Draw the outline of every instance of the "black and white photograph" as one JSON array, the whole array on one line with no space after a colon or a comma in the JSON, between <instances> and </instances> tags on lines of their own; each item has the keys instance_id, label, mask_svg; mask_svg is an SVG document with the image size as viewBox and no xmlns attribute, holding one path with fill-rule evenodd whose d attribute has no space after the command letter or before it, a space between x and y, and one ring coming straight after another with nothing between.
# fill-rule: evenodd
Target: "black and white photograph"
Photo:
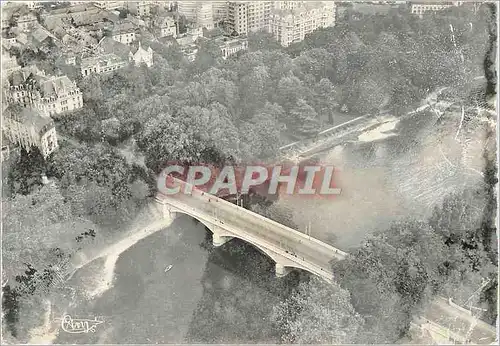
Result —
<instances>
[{"instance_id":1,"label":"black and white photograph","mask_svg":"<svg viewBox=\"0 0 500 346\"><path fill-rule=\"evenodd\" d=\"M160 344L286 344L499 345L498 245L498 135L497 86L499 1L180 1L1 1L1 234L1 345Z\"/></svg>"}]
</instances>

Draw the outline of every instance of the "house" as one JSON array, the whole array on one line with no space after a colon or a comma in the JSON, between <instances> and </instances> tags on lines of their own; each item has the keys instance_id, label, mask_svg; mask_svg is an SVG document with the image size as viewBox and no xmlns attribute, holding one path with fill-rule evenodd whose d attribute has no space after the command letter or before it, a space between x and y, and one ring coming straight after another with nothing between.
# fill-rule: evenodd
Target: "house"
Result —
<instances>
[{"instance_id":1,"label":"house","mask_svg":"<svg viewBox=\"0 0 500 346\"><path fill-rule=\"evenodd\" d=\"M5 136L9 141L20 146L29 152L33 146L39 149L44 158L48 156L58 148L58 142L54 122L50 117L46 116L34 109L30 108L25 108L15 105L10 105L4 110L3 114L2 129Z\"/></svg>"},{"instance_id":2,"label":"house","mask_svg":"<svg viewBox=\"0 0 500 346\"><path fill-rule=\"evenodd\" d=\"M144 63L148 67L154 66L153 65L153 51L151 47L150 47L146 50L142 47L140 41L139 44L137 51L135 53L129 52L129 61L133 61L137 67Z\"/></svg>"},{"instance_id":3,"label":"house","mask_svg":"<svg viewBox=\"0 0 500 346\"><path fill-rule=\"evenodd\" d=\"M132 23L128 22L123 22L114 26L112 30L111 35L112 39L118 42L126 44L130 44L136 40L136 28Z\"/></svg>"},{"instance_id":4,"label":"house","mask_svg":"<svg viewBox=\"0 0 500 346\"><path fill-rule=\"evenodd\" d=\"M83 106L83 101L82 94L75 82L70 80L67 76L59 76L55 77L51 77L44 81L40 82L39 90L37 92L36 99L34 106L38 109L49 115L58 114L82 108Z\"/></svg>"},{"instance_id":5,"label":"house","mask_svg":"<svg viewBox=\"0 0 500 346\"><path fill-rule=\"evenodd\" d=\"M247 38L235 38L233 39L224 38L220 39L216 39L216 42L221 50L223 58L226 59L230 56L235 54L240 51L249 49L248 48L248 42Z\"/></svg>"},{"instance_id":6,"label":"house","mask_svg":"<svg viewBox=\"0 0 500 346\"><path fill-rule=\"evenodd\" d=\"M88 76L94 73L99 74L112 72L126 66L128 63L115 54L100 54L95 56L82 59L80 67L82 76Z\"/></svg>"},{"instance_id":7,"label":"house","mask_svg":"<svg viewBox=\"0 0 500 346\"><path fill-rule=\"evenodd\" d=\"M70 80L67 76L48 76L42 71L35 66L32 66L16 71L8 78L5 93L7 103L12 104L18 104L25 107L29 107L47 115L59 114L81 108L83 107L83 103L82 94L75 82Z\"/></svg>"},{"instance_id":8,"label":"house","mask_svg":"<svg viewBox=\"0 0 500 346\"><path fill-rule=\"evenodd\" d=\"M126 1L96 1L98 2L93 2L94 5L99 8L107 10L115 10L120 8L124 8Z\"/></svg>"},{"instance_id":9,"label":"house","mask_svg":"<svg viewBox=\"0 0 500 346\"><path fill-rule=\"evenodd\" d=\"M202 28L189 28L187 32L181 36L178 36L176 39L179 45L182 46L187 46L191 45L196 42L198 38L203 37L203 32Z\"/></svg>"},{"instance_id":10,"label":"house","mask_svg":"<svg viewBox=\"0 0 500 346\"><path fill-rule=\"evenodd\" d=\"M177 37L177 28L175 20L172 17L164 15L157 18L153 21L153 30L157 37L161 38L162 37L171 36L175 38Z\"/></svg>"}]
</instances>

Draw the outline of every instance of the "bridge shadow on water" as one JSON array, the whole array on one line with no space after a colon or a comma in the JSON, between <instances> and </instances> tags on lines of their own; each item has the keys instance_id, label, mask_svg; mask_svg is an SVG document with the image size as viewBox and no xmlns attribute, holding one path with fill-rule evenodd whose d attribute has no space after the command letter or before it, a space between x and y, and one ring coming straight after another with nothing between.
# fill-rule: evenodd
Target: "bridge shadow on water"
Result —
<instances>
[{"instance_id":1,"label":"bridge shadow on water","mask_svg":"<svg viewBox=\"0 0 500 346\"><path fill-rule=\"evenodd\" d=\"M206 228L206 239L199 245L208 251L209 255L202 279L203 293L195 310L186 337L186 342L193 343L239 343L278 342L280 337L277 326L273 325L271 318L273 307L285 298L300 282L309 280L310 274L304 271L295 270L280 279L275 276L275 263L258 249L240 239L235 238L219 247L213 247L212 242L212 233Z\"/></svg>"}]
</instances>

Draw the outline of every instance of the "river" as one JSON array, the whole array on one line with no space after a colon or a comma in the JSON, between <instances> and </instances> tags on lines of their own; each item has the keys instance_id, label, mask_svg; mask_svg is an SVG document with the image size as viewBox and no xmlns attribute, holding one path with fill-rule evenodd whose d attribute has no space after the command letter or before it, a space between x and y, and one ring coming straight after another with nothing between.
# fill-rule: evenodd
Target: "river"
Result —
<instances>
[{"instance_id":1,"label":"river","mask_svg":"<svg viewBox=\"0 0 500 346\"><path fill-rule=\"evenodd\" d=\"M270 320L272 309L299 280L300 274L291 274L284 278L276 278L273 271L274 265L268 258L247 244L234 240L218 248L212 248L210 235L201 224L187 216L179 216L169 227L142 240L121 254L116 264L113 284L103 295L94 299L85 299L79 294L79 304L67 312L74 318L91 318L101 316L105 323L98 325L96 333L70 334L61 330L54 343L183 343L278 342L279 335ZM104 275L104 260L99 259L79 270L69 283L74 287L84 287L91 291L95 278ZM165 273L164 268L171 264L173 268Z\"/></svg>"}]
</instances>

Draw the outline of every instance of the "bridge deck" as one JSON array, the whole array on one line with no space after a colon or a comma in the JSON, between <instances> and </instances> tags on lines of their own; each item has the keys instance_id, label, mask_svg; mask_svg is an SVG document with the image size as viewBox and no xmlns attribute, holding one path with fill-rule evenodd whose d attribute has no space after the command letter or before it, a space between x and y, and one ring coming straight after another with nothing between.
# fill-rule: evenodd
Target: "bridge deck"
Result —
<instances>
[{"instance_id":1,"label":"bridge deck","mask_svg":"<svg viewBox=\"0 0 500 346\"><path fill-rule=\"evenodd\" d=\"M158 198L178 207L188 213L203 214L220 221L235 230L241 231L243 240L246 234L284 252L299 259L329 272L331 271L330 261L345 259L346 253L312 237L306 235L248 210L199 190L193 189L192 194L179 193L167 196L159 194ZM179 184L185 185L186 183L176 179ZM236 231L235 237L239 235Z\"/></svg>"}]
</instances>

